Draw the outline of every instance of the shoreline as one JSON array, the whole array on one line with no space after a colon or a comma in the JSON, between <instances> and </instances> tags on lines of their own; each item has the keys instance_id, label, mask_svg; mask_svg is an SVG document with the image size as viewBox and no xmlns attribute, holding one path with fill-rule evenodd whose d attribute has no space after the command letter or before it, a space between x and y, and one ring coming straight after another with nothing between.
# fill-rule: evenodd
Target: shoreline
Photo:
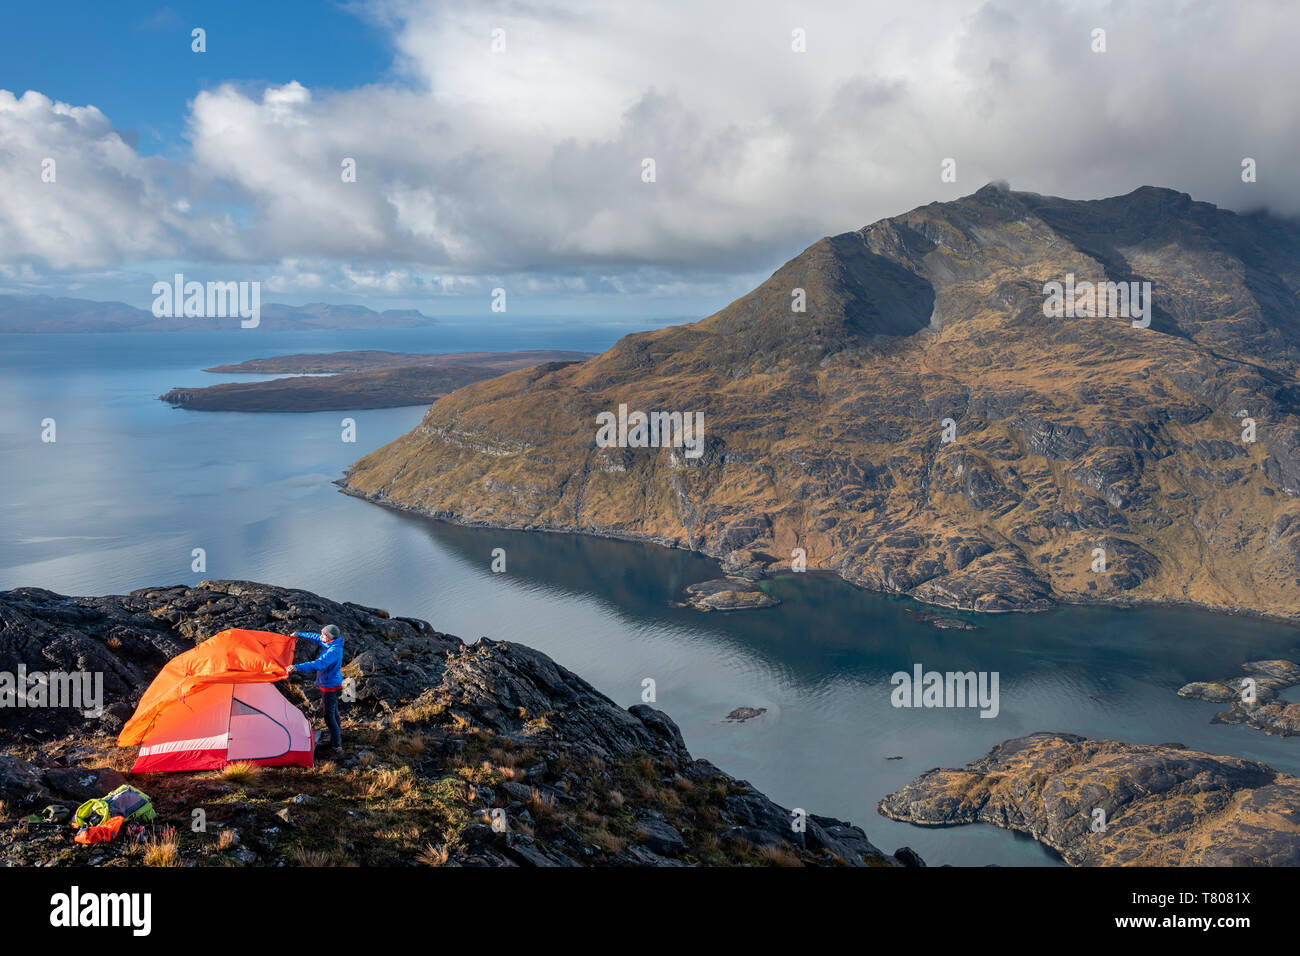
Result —
<instances>
[{"instance_id":1,"label":"shoreline","mask_svg":"<svg viewBox=\"0 0 1300 956\"><path fill-rule=\"evenodd\" d=\"M1072 607L1116 609L1120 610L1161 609L1184 610L1207 614L1294 626L1300 639L1300 612L1293 616L1276 615L1244 608L1232 608L1187 601L1158 601L1149 599L1121 601L1053 600L1049 606L983 610L924 601L906 592L871 588L850 579L834 568L810 566L808 571L832 575L849 585L867 593L903 598L923 607L987 616L1022 614L1041 614ZM400 503L388 498L365 493L348 484L346 475L331 482L345 495L393 510L460 527L493 530L579 535L634 543L651 544L670 549L688 551L720 563L721 558L706 551L681 545L670 539L654 536L540 525L518 526L497 522L467 520L449 512L430 512ZM771 578L777 576L766 572L762 577ZM797 573L786 570L781 575Z\"/></svg>"}]
</instances>

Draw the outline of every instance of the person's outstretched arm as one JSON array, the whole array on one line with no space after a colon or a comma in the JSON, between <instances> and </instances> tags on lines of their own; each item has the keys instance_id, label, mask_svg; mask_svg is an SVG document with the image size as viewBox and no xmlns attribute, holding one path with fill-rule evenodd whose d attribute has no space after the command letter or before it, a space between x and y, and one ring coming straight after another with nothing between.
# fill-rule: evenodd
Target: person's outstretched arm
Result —
<instances>
[{"instance_id":1,"label":"person's outstretched arm","mask_svg":"<svg viewBox=\"0 0 1300 956\"><path fill-rule=\"evenodd\" d=\"M326 646L325 650L314 660L300 665L295 665L295 672L304 673L310 673L319 671L337 663L341 663L342 647L337 641Z\"/></svg>"}]
</instances>

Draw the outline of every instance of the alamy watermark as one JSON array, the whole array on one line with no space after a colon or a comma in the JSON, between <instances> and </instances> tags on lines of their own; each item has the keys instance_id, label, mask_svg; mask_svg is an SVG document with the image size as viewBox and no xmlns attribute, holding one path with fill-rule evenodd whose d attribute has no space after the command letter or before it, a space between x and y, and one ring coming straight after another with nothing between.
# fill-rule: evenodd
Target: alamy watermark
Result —
<instances>
[{"instance_id":1,"label":"alamy watermark","mask_svg":"<svg viewBox=\"0 0 1300 956\"><path fill-rule=\"evenodd\" d=\"M1049 280L1043 287L1044 296L1043 313L1048 318L1105 317L1131 318L1133 328L1149 328L1151 320L1151 282L1118 282L1108 281L1095 284L1085 280L1076 283L1074 273L1068 273L1064 283Z\"/></svg>"},{"instance_id":2,"label":"alamy watermark","mask_svg":"<svg viewBox=\"0 0 1300 956\"><path fill-rule=\"evenodd\" d=\"M895 686L891 694L891 704L896 708L953 708L980 707L980 718L995 718L999 712L999 672L952 672L924 671L922 664L916 663L912 674L900 671L893 674L890 682Z\"/></svg>"},{"instance_id":3,"label":"alamy watermark","mask_svg":"<svg viewBox=\"0 0 1300 956\"><path fill-rule=\"evenodd\" d=\"M28 671L25 664L20 663L16 672L0 671L0 708L69 708L79 710L85 717L98 718L103 712L103 673L99 672Z\"/></svg>"},{"instance_id":4,"label":"alamy watermark","mask_svg":"<svg viewBox=\"0 0 1300 956\"><path fill-rule=\"evenodd\" d=\"M704 412L697 412L633 411L629 413L627 404L619 404L617 413L604 411L597 414L596 446L602 448L637 448L682 447L686 458L701 458L704 445Z\"/></svg>"},{"instance_id":5,"label":"alamy watermark","mask_svg":"<svg viewBox=\"0 0 1300 956\"><path fill-rule=\"evenodd\" d=\"M152 308L153 315L158 318L212 318L241 317L241 328L256 328L260 323L260 281L208 282L186 281L182 273L175 273L172 282L160 281L153 284L152 293L155 297Z\"/></svg>"},{"instance_id":6,"label":"alamy watermark","mask_svg":"<svg viewBox=\"0 0 1300 956\"><path fill-rule=\"evenodd\" d=\"M50 926L57 928L128 928L135 937L149 936L151 932L152 894L147 892L83 892L78 885L73 885L67 893L56 893L50 897Z\"/></svg>"}]
</instances>

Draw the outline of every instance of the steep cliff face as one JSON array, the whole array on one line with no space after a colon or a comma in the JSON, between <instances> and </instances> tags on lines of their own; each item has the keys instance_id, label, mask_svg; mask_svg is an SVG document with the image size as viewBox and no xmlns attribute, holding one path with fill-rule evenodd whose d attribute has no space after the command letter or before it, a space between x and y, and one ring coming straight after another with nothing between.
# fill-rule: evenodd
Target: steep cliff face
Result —
<instances>
[{"instance_id":1,"label":"steep cliff face","mask_svg":"<svg viewBox=\"0 0 1300 956\"><path fill-rule=\"evenodd\" d=\"M751 293L698 323L629 336L587 363L531 368L470 386L438 400L413 432L356 462L344 481L348 492L453 521L643 538L710 553L732 563L786 567L801 548L809 567L835 570L852 582L937 604L987 610L1031 608L1059 601L1182 601L1294 617L1300 568L1300 298L1300 227L1260 215L1238 216L1172 191L1145 187L1128 195L1089 203L986 188L960 200L934 204L816 243ZM627 410L703 412L705 437L698 458L679 448L598 447L597 414ZM1124 315L1045 317L1045 283L1150 283L1149 328Z\"/></svg>"}]
</instances>

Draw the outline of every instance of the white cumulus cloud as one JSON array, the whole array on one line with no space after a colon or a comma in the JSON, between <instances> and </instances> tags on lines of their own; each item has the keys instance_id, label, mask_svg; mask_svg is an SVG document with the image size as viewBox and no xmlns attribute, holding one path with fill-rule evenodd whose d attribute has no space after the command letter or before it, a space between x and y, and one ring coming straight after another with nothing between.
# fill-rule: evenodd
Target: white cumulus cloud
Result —
<instances>
[{"instance_id":1,"label":"white cumulus cloud","mask_svg":"<svg viewBox=\"0 0 1300 956\"><path fill-rule=\"evenodd\" d=\"M234 77L195 96L186 119L191 155L180 163L137 155L99 111L0 91L0 175L19 186L0 192L0 264L47 270L91 269L165 256L262 264L281 289L349 289L358 293L454 294L512 274L536 288L674 295L692 288L728 288L728 277L770 269L812 240L1003 178L1016 188L1081 198L1124 193L1144 184L1171 186L1225 206L1300 213L1287 165L1300 150L1293 48L1300 7L1274 0L1249 7L1178 0L1140 4L1046 0L1030 3L943 0L922 4L694 0L645 6L586 1L498 5L452 0L435 4L377 0L362 11L392 32L397 80L341 90L312 90L293 80L254 91ZM40 162L47 155L58 159L58 185L40 183ZM1258 160L1259 182L1242 184L1239 165L1245 156ZM956 160L957 183L940 182L940 163ZM1105 30L1106 52L1093 52L1096 29ZM646 159L654 160L655 182L642 181ZM354 161L356 182L340 175Z\"/></svg>"}]
</instances>

